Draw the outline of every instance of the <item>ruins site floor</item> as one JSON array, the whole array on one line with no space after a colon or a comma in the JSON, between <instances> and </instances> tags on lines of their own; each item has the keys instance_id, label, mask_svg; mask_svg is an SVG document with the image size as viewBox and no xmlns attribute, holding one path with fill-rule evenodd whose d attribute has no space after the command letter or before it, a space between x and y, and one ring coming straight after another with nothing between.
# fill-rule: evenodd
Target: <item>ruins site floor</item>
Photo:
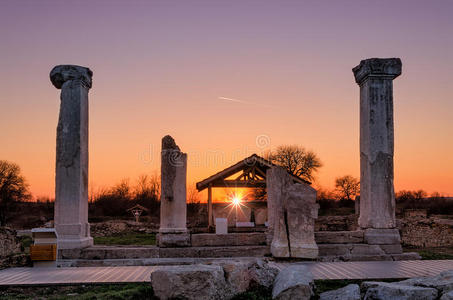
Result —
<instances>
[{"instance_id":1,"label":"ruins site floor","mask_svg":"<svg viewBox=\"0 0 453 300\"><path fill-rule=\"evenodd\" d=\"M91 267L69 268L11 268L0 271L0 286L36 285L79 284L114 283L146 282L150 281L150 274L158 266L126 266L124 267ZM414 261L388 261L346 262L299 262L299 264L306 264L313 274L315 279L369 279L392 278L405 278L436 275L444 271L453 269L453 260L416 260ZM291 263L271 262L279 269L283 268Z\"/></svg>"}]
</instances>

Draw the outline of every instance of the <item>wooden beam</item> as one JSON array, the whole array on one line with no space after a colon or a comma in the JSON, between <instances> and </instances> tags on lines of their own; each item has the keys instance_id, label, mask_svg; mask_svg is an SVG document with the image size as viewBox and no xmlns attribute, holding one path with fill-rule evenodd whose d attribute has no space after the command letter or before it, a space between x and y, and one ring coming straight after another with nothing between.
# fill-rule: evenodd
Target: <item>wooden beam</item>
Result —
<instances>
[{"instance_id":1,"label":"wooden beam","mask_svg":"<svg viewBox=\"0 0 453 300\"><path fill-rule=\"evenodd\" d=\"M212 184L209 184L208 189L208 226L209 228L213 227L213 220L212 203Z\"/></svg>"},{"instance_id":2,"label":"wooden beam","mask_svg":"<svg viewBox=\"0 0 453 300\"><path fill-rule=\"evenodd\" d=\"M262 180L254 181L232 180L223 180L221 181L217 181L210 183L211 187L222 187L226 188L245 187L252 188L257 187L261 187L266 185L266 181Z\"/></svg>"}]
</instances>

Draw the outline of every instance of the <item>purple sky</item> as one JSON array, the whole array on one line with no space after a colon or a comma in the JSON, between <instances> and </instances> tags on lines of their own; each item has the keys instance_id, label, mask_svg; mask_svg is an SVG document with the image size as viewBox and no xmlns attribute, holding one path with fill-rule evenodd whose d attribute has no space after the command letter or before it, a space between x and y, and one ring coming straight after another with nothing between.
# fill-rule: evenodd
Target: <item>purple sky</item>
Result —
<instances>
[{"instance_id":1,"label":"purple sky","mask_svg":"<svg viewBox=\"0 0 453 300\"><path fill-rule=\"evenodd\" d=\"M325 165L318 174L317 185L332 188L335 177L348 174L359 177L358 116L358 91L351 70L362 59L372 57L400 57L403 62L403 75L395 80L395 189L424 189L453 195L453 159L451 154L453 126L453 1L190 1L0 1L0 134L0 159L18 162L36 194L49 195L53 193L55 130L58 114L58 92L50 83L48 75L53 66L59 64L77 64L90 67L94 73L94 83L90 95L90 181L94 187L111 185L123 178L135 178L140 174L158 171L158 160L144 162L139 158L144 150L158 153L161 137L168 133L173 135L184 150L189 153L189 179L197 182L235 161L212 164L196 164L193 152L204 156L207 151L221 150L227 156L235 151L256 152L255 137L264 134L269 136L273 147L282 144L300 144L318 153ZM243 103L223 101L218 97L238 99Z\"/></svg>"}]
</instances>

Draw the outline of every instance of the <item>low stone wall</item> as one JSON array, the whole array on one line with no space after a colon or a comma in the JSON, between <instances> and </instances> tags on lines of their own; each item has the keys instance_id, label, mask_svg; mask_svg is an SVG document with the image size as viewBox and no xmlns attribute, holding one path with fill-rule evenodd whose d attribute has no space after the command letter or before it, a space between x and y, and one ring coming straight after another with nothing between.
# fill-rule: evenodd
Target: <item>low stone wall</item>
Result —
<instances>
[{"instance_id":1,"label":"low stone wall","mask_svg":"<svg viewBox=\"0 0 453 300\"><path fill-rule=\"evenodd\" d=\"M22 253L21 246L20 242L17 236L15 231L9 228L4 227L0 227L0 269L16 266L22 266L28 264L28 257Z\"/></svg>"},{"instance_id":2,"label":"low stone wall","mask_svg":"<svg viewBox=\"0 0 453 300\"><path fill-rule=\"evenodd\" d=\"M445 219L438 219L433 217L427 218L418 217L416 218L410 218L398 219L397 225L400 231L403 245L418 247L430 247L453 246L453 220Z\"/></svg>"},{"instance_id":3,"label":"low stone wall","mask_svg":"<svg viewBox=\"0 0 453 300\"><path fill-rule=\"evenodd\" d=\"M358 225L357 221L358 215L348 215L346 216L319 216L315 223L315 231L354 231L358 229Z\"/></svg>"},{"instance_id":4,"label":"low stone wall","mask_svg":"<svg viewBox=\"0 0 453 300\"><path fill-rule=\"evenodd\" d=\"M90 230L92 236L109 236L113 235L126 233L131 232L141 232L148 233L157 232L158 228L158 224L144 223L135 223L134 221L124 220L112 220L103 222L93 223L90 224Z\"/></svg>"}]
</instances>

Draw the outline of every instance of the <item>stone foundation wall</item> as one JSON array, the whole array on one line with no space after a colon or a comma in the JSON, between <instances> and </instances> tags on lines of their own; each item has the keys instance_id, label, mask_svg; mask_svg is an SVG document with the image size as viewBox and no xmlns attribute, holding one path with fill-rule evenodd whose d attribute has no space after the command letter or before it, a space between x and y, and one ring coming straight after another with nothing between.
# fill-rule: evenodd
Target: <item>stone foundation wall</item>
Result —
<instances>
[{"instance_id":1,"label":"stone foundation wall","mask_svg":"<svg viewBox=\"0 0 453 300\"><path fill-rule=\"evenodd\" d=\"M357 221L358 215L348 215L346 216L319 216L315 223L315 231L354 231L358 229L358 225Z\"/></svg>"},{"instance_id":2,"label":"stone foundation wall","mask_svg":"<svg viewBox=\"0 0 453 300\"><path fill-rule=\"evenodd\" d=\"M26 265L28 262L28 257L22 253L21 246L20 242L17 236L15 231L11 229L3 227L0 227L0 269L11 267L22 266Z\"/></svg>"},{"instance_id":3,"label":"stone foundation wall","mask_svg":"<svg viewBox=\"0 0 453 300\"><path fill-rule=\"evenodd\" d=\"M400 230L403 245L418 247L430 247L453 246L453 220L445 219L439 219L431 217L429 218L419 218L406 218L398 220L397 225Z\"/></svg>"}]
</instances>

